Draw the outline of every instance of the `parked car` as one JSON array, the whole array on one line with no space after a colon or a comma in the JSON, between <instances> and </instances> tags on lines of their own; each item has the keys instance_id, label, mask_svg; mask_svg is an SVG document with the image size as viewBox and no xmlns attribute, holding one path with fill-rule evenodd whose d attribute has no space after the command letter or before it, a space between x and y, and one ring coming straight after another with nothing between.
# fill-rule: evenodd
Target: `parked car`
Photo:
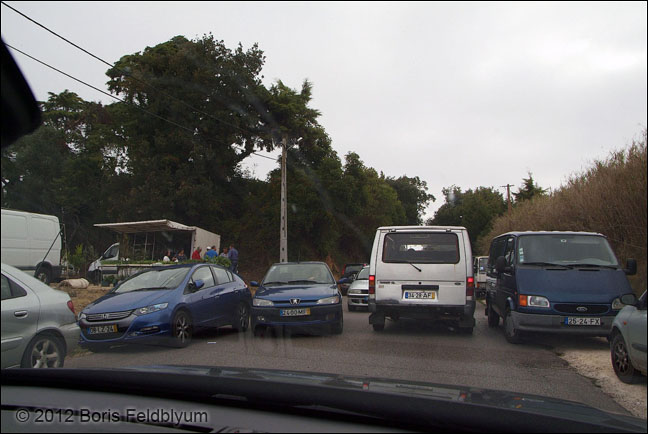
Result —
<instances>
[{"instance_id":1,"label":"parked car","mask_svg":"<svg viewBox=\"0 0 648 434\"><path fill-rule=\"evenodd\" d=\"M622 307L621 296L633 293L626 275L636 273L636 261L629 259L627 269L622 269L606 238L602 234L581 232L512 232L496 237L491 243L488 267L488 287L486 313L490 327L498 327L500 317L504 320L505 337L509 343L520 343L524 332L549 332L596 336L609 336L614 318Z\"/></svg>"},{"instance_id":2,"label":"parked car","mask_svg":"<svg viewBox=\"0 0 648 434\"><path fill-rule=\"evenodd\" d=\"M355 280L350 284L347 295L348 309L350 311L354 311L360 309L368 309L369 276L369 266L365 266L356 276Z\"/></svg>"},{"instance_id":3,"label":"parked car","mask_svg":"<svg viewBox=\"0 0 648 434\"><path fill-rule=\"evenodd\" d=\"M251 282L251 286L258 287L253 300L253 305L251 315L253 332L257 335L263 334L265 329L281 327L291 330L310 331L314 329L323 330L329 330L335 334L341 334L343 330L343 319L342 296L338 289L337 284L327 264L322 262L302 262L298 263L278 263L271 266L261 283L255 281Z\"/></svg>"},{"instance_id":4,"label":"parked car","mask_svg":"<svg viewBox=\"0 0 648 434\"><path fill-rule=\"evenodd\" d=\"M63 367L65 358L77 345L79 338L79 331L72 301L67 293L54 289L14 267L3 263L1 269L1 367L44 368L52 368Z\"/></svg>"},{"instance_id":5,"label":"parked car","mask_svg":"<svg viewBox=\"0 0 648 434\"><path fill-rule=\"evenodd\" d=\"M487 282L487 272L488 256L481 256L477 257L474 257L474 264L473 269L475 280L475 297L479 298L483 298L486 294Z\"/></svg>"},{"instance_id":6,"label":"parked car","mask_svg":"<svg viewBox=\"0 0 648 434\"><path fill-rule=\"evenodd\" d=\"M369 277L369 309L371 313L369 321L375 331L383 331L386 317L396 320L402 317L448 321L455 323L463 333L472 333L475 324L474 315L475 307L473 265L470 242L467 230L463 227L408 226L404 227L382 227L377 229L372 250Z\"/></svg>"},{"instance_id":7,"label":"parked car","mask_svg":"<svg viewBox=\"0 0 648 434\"><path fill-rule=\"evenodd\" d=\"M621 302L626 305L617 315L613 322L610 338L610 344L612 365L616 374L620 380L626 383L635 383L639 381L642 374L647 375L647 339L646 332L647 328L646 293L645 291L638 301L633 293L621 297Z\"/></svg>"},{"instance_id":8,"label":"parked car","mask_svg":"<svg viewBox=\"0 0 648 434\"><path fill-rule=\"evenodd\" d=\"M61 273L61 240L59 218L53 215L47 215L7 209L1 209L1 256L4 263L15 267L37 278L46 284L60 280Z\"/></svg>"},{"instance_id":9,"label":"parked car","mask_svg":"<svg viewBox=\"0 0 648 434\"><path fill-rule=\"evenodd\" d=\"M121 282L107 294L86 307L80 315L81 345L91 350L100 350L112 344L137 343L169 344L179 347L187 347L196 329L213 328L229 325L240 331L246 331L249 324L249 312L252 299L250 290L239 276L218 265L206 264L185 264L183 265L160 266L147 269Z\"/></svg>"},{"instance_id":10,"label":"parked car","mask_svg":"<svg viewBox=\"0 0 648 434\"><path fill-rule=\"evenodd\" d=\"M342 295L347 295L351 283L355 280L356 276L363 267L367 265L363 263L350 263L344 265L340 281L344 282L339 284Z\"/></svg>"}]
</instances>

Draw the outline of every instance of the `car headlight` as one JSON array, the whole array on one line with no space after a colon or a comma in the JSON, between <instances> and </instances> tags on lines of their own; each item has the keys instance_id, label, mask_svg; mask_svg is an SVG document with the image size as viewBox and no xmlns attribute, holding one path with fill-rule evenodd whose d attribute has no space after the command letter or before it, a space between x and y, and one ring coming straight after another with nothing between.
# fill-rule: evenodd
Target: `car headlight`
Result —
<instances>
[{"instance_id":1,"label":"car headlight","mask_svg":"<svg viewBox=\"0 0 648 434\"><path fill-rule=\"evenodd\" d=\"M318 305L335 304L339 303L340 301L339 295L338 297L336 294L336 296L325 298L318 300L317 303Z\"/></svg>"},{"instance_id":2,"label":"car headlight","mask_svg":"<svg viewBox=\"0 0 648 434\"><path fill-rule=\"evenodd\" d=\"M159 303L161 304L157 304L137 309L134 312L135 315L144 315L160 311L161 310L165 309L168 307L168 303Z\"/></svg>"},{"instance_id":3,"label":"car headlight","mask_svg":"<svg viewBox=\"0 0 648 434\"><path fill-rule=\"evenodd\" d=\"M258 307L262 307L273 306L274 304L272 301L264 299L256 298L254 298L253 301L253 306Z\"/></svg>"},{"instance_id":4,"label":"car headlight","mask_svg":"<svg viewBox=\"0 0 648 434\"><path fill-rule=\"evenodd\" d=\"M622 303L620 298L616 298L612 303L612 309L615 310L621 310L624 306L625 308L625 304Z\"/></svg>"},{"instance_id":5,"label":"car headlight","mask_svg":"<svg viewBox=\"0 0 648 434\"><path fill-rule=\"evenodd\" d=\"M519 306L524 307L530 307L549 308L550 306L549 300L546 297L527 295L519 295Z\"/></svg>"}]
</instances>

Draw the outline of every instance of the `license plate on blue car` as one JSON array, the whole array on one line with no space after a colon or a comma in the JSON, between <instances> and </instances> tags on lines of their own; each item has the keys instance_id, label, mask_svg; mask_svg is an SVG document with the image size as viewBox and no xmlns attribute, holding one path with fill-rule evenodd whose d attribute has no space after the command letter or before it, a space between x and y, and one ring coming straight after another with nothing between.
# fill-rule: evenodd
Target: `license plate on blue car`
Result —
<instances>
[{"instance_id":1,"label":"license plate on blue car","mask_svg":"<svg viewBox=\"0 0 648 434\"><path fill-rule=\"evenodd\" d=\"M572 317L566 317L564 321L565 325L588 326L601 326L601 318L592 318Z\"/></svg>"},{"instance_id":2,"label":"license plate on blue car","mask_svg":"<svg viewBox=\"0 0 648 434\"><path fill-rule=\"evenodd\" d=\"M311 308L303 308L299 309L286 309L280 310L280 316L307 316L311 314L310 309Z\"/></svg>"},{"instance_id":3,"label":"license plate on blue car","mask_svg":"<svg viewBox=\"0 0 648 434\"><path fill-rule=\"evenodd\" d=\"M88 334L93 334L91 335L100 334L114 333L118 332L117 324L111 324L113 325L98 326L88 327Z\"/></svg>"}]
</instances>

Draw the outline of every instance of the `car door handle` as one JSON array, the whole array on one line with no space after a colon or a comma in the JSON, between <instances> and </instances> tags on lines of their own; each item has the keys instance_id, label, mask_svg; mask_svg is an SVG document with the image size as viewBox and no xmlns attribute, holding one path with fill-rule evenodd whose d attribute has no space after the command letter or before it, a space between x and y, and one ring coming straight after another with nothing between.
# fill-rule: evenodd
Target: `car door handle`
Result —
<instances>
[{"instance_id":1,"label":"car door handle","mask_svg":"<svg viewBox=\"0 0 648 434\"><path fill-rule=\"evenodd\" d=\"M15 317L20 318L26 317L28 315L28 311L15 311L14 314Z\"/></svg>"}]
</instances>

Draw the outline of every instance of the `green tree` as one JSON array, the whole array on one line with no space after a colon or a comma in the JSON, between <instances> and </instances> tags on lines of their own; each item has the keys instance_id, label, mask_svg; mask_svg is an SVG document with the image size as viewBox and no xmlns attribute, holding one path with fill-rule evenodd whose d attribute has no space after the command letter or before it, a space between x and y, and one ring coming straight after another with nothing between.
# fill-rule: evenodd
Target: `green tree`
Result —
<instances>
[{"instance_id":1,"label":"green tree","mask_svg":"<svg viewBox=\"0 0 648 434\"><path fill-rule=\"evenodd\" d=\"M531 172L528 172L528 178L523 178L523 182L517 193L513 193L515 198L515 202L520 202L531 199L537 196L542 196L546 194L546 189L542 188L534 182Z\"/></svg>"},{"instance_id":2,"label":"green tree","mask_svg":"<svg viewBox=\"0 0 648 434\"><path fill-rule=\"evenodd\" d=\"M404 224L411 225L420 225L422 222L422 215L430 201L435 201L435 197L427 192L427 183L418 177L411 178L406 176L402 176L398 178L386 178L386 182L396 191L399 200L405 211L406 220Z\"/></svg>"}]
</instances>

